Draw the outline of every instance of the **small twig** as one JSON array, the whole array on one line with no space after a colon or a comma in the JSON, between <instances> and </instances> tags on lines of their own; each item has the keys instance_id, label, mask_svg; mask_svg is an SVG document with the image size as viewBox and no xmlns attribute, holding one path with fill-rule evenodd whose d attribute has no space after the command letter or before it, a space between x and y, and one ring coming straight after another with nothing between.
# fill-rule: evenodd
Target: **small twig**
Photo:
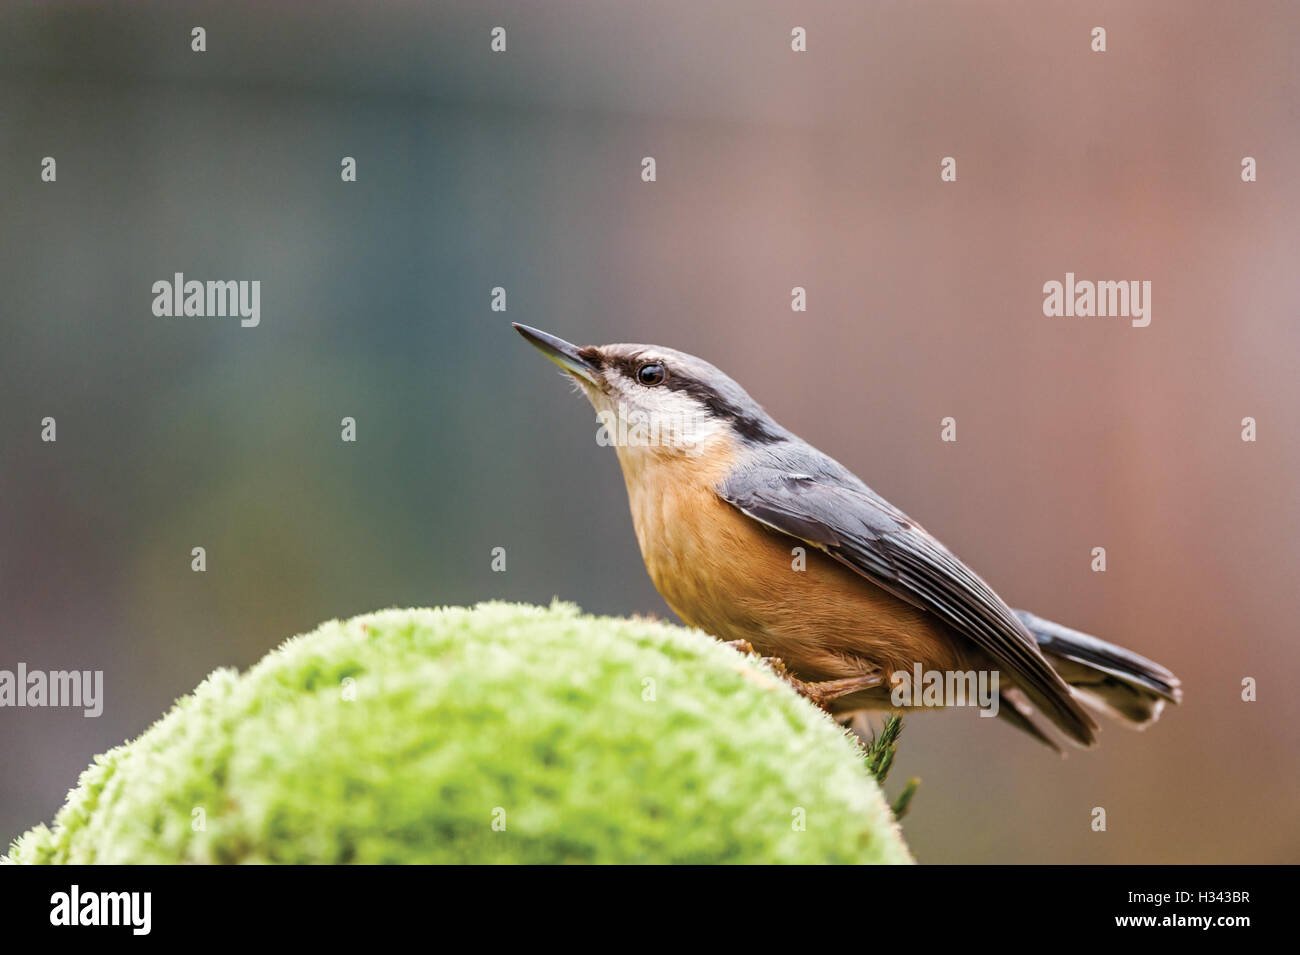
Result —
<instances>
[{"instance_id":1,"label":"small twig","mask_svg":"<svg viewBox=\"0 0 1300 955\"><path fill-rule=\"evenodd\" d=\"M910 803L918 788L921 781L919 777L914 777L909 780L891 808L896 820L901 820L907 813Z\"/></svg>"},{"instance_id":2,"label":"small twig","mask_svg":"<svg viewBox=\"0 0 1300 955\"><path fill-rule=\"evenodd\" d=\"M886 720L879 734L873 734L870 743L864 741L865 759L868 771L882 788L890 769L898 746L903 724L902 717L892 713ZM919 786L920 779L915 777L909 780L891 808L896 819L901 820L908 810L911 801Z\"/></svg>"},{"instance_id":3,"label":"small twig","mask_svg":"<svg viewBox=\"0 0 1300 955\"><path fill-rule=\"evenodd\" d=\"M886 720L879 734L873 734L871 741L865 745L867 769L880 785L885 782L895 754L902 727L902 718L896 715L890 715Z\"/></svg>"}]
</instances>

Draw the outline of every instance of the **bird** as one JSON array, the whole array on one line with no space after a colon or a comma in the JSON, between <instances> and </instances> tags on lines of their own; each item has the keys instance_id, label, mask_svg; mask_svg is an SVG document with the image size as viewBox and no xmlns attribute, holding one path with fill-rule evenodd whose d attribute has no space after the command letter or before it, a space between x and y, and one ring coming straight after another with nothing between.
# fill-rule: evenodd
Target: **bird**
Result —
<instances>
[{"instance_id":1,"label":"bird","mask_svg":"<svg viewBox=\"0 0 1300 955\"><path fill-rule=\"evenodd\" d=\"M874 491L850 470L779 424L737 383L708 361L669 347L640 344L577 345L528 325L512 323L517 332L572 379L597 412L599 443L614 445L624 477L635 534L649 576L664 600L683 621L736 648L763 657L802 694L842 723L872 711L896 711L931 705L932 700L898 695L908 675L990 673L996 676L995 715L1061 752L1056 736L1083 749L1097 742L1098 714L1139 729L1157 720L1165 704L1182 702L1181 684L1171 671L1135 652L1022 610L1012 610L987 583L919 524ZM940 706L954 702L936 693Z\"/></svg>"}]
</instances>

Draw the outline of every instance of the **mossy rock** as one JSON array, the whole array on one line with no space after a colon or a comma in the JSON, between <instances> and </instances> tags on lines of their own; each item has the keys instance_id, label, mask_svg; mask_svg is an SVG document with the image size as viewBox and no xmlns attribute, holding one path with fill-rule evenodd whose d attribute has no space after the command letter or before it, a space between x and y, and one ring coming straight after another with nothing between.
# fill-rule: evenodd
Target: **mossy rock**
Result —
<instances>
[{"instance_id":1,"label":"mossy rock","mask_svg":"<svg viewBox=\"0 0 1300 955\"><path fill-rule=\"evenodd\" d=\"M468 609L392 610L325 625L288 641L245 674L219 669L141 736L94 759L50 827L37 826L14 842L8 861L38 863L632 863L904 863L912 859L855 742L766 668L701 633L657 622L582 616L573 605L534 606L494 603Z\"/></svg>"}]
</instances>

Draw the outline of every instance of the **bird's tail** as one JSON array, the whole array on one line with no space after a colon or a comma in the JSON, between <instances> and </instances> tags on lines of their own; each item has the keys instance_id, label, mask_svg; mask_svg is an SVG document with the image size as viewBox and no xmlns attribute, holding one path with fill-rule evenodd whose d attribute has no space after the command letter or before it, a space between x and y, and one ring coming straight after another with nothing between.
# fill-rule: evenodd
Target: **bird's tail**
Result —
<instances>
[{"instance_id":1,"label":"bird's tail","mask_svg":"<svg viewBox=\"0 0 1300 955\"><path fill-rule=\"evenodd\" d=\"M1025 611L1017 610L1016 615L1035 638L1040 649L1056 671L1084 703L1130 727L1143 728L1158 718L1166 702L1179 703L1182 697L1181 684L1177 677L1166 668L1131 651L1086 634L1043 619Z\"/></svg>"}]
</instances>

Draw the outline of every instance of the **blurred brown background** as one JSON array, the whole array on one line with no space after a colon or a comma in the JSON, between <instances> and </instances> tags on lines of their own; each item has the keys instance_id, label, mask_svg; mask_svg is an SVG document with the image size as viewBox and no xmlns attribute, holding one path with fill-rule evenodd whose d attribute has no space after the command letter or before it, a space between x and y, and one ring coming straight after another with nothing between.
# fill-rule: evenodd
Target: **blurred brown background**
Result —
<instances>
[{"instance_id":1,"label":"blurred brown background","mask_svg":"<svg viewBox=\"0 0 1300 955\"><path fill-rule=\"evenodd\" d=\"M382 606L567 598L594 612L669 614L641 567L614 454L596 446L593 415L507 327L516 319L581 342L652 341L702 355L737 377L778 420L839 459L946 542L1014 604L1133 647L1181 675L1188 700L1144 735L1108 728L1100 749L1062 761L1010 729L961 711L911 719L890 783L924 777L905 830L922 862L1300 862L1297 595L1300 232L1298 6L1286 3L566 3L6 4L0 16L0 667L104 669L107 703L98 721L60 710L0 710L0 841L52 816L90 756L139 732L218 664L246 667L289 634ZM195 278L262 280L262 323L153 317L151 284L178 271ZM1041 286L1070 270L1081 278L1152 281L1153 322L1043 317ZM340 183L340 157L357 157L359 182ZM357 417L357 445L338 441L342 416ZM58 418L58 444L38 440L43 416ZM190 572L190 548L207 547L208 573ZM958 443L940 443L939 420L957 418ZM508 548L508 574L490 572L493 546ZM790 52L791 27L808 29L808 53ZM958 182L939 182L941 157L957 158ZM507 28L507 53L489 52L491 27ZM1259 679L1259 702L1239 701L1244 676ZM1242 156L1258 159L1259 182L1240 181ZM808 288L808 313L789 310L794 285ZM490 312L489 291L507 288L509 312ZM1107 547L1108 572L1089 571L1092 547ZM58 159L58 183L38 180L45 155ZM639 181L644 155L657 157L658 182ZM1258 443L1240 441L1242 417L1258 419ZM207 29L207 53L190 52L191 27ZM1107 28L1108 52L1090 52L1092 27ZM1092 807L1107 808L1108 832L1090 831Z\"/></svg>"}]
</instances>

